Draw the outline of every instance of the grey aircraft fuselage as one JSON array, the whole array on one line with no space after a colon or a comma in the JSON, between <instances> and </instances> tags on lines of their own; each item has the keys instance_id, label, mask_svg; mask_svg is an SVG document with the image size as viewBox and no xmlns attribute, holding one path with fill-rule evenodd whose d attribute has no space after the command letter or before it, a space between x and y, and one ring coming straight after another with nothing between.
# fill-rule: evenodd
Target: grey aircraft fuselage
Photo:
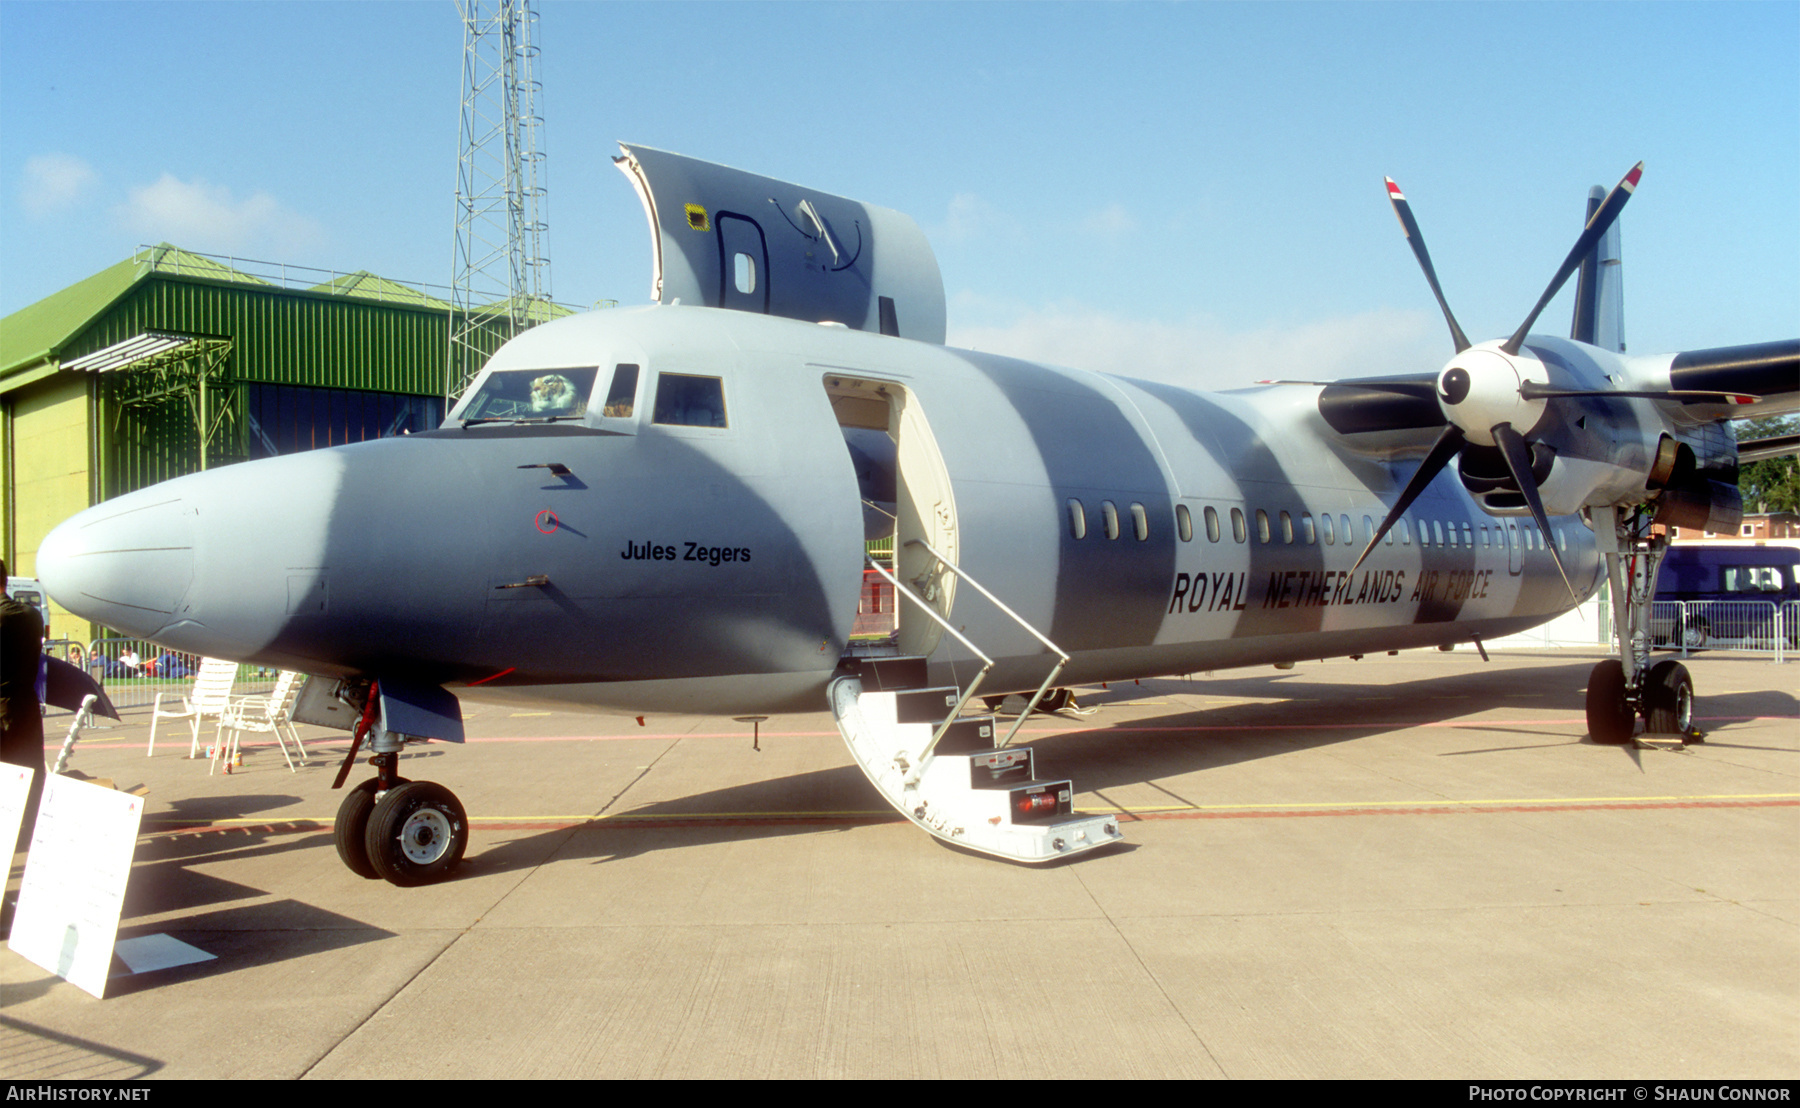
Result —
<instances>
[{"instance_id":1,"label":"grey aircraft fuselage","mask_svg":"<svg viewBox=\"0 0 1800 1108\"><path fill-rule=\"evenodd\" d=\"M585 410L566 421L465 421L455 412L435 431L249 462L177 479L99 504L59 526L40 548L41 575L59 603L100 623L183 650L331 676L405 676L473 698L642 713L667 710L725 714L819 709L849 640L864 576L864 499L894 497L859 486L846 429L888 430L899 442L899 570L997 663L983 691L1035 689L1053 660L1040 644L974 592L946 577L913 538L926 539L1072 656L1061 685L1464 642L1519 631L1567 612L1602 579L1593 530L1566 504L1550 523L1571 583L1565 584L1529 517L1492 516L1447 471L1413 504L1405 524L1349 572L1431 435L1359 450L1321 418L1318 389L1281 386L1219 394L1060 368L835 327L715 308L653 306L595 312L540 325L503 346L484 373L596 369ZM658 421L662 375L718 380L724 426ZM930 654L934 678L968 678L971 655L905 612L901 643ZM605 414L614 367L638 366L629 415ZM1577 360L1593 347L1533 336L1533 348Z\"/></svg>"}]
</instances>

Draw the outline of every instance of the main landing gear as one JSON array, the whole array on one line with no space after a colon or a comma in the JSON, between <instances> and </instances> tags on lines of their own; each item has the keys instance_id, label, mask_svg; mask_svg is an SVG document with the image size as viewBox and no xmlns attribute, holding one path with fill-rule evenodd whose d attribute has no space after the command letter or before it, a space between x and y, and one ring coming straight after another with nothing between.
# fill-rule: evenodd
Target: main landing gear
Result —
<instances>
[{"instance_id":1,"label":"main landing gear","mask_svg":"<svg viewBox=\"0 0 1800 1108\"><path fill-rule=\"evenodd\" d=\"M1591 737L1598 743L1621 744L1633 741L1638 717L1645 719L1647 734L1677 736L1688 742L1703 742L1703 735L1694 725L1694 686L1687 667L1672 658L1650 665L1651 613L1658 570L1667 546L1667 536L1647 534L1649 517L1637 509L1616 509L1615 522L1616 549L1605 552L1612 596L1613 636L1619 655L1601 662L1591 670L1586 697L1586 713Z\"/></svg>"},{"instance_id":2,"label":"main landing gear","mask_svg":"<svg viewBox=\"0 0 1800 1108\"><path fill-rule=\"evenodd\" d=\"M468 823L462 804L450 790L434 782L413 782L397 775L396 768L405 737L380 727L377 687L369 685L350 750L333 786L340 788L366 738L373 753L369 760L378 775L352 788L341 803L334 826L334 843L341 860L353 872L367 879L381 878L404 888L441 881L461 862L467 845Z\"/></svg>"}]
</instances>

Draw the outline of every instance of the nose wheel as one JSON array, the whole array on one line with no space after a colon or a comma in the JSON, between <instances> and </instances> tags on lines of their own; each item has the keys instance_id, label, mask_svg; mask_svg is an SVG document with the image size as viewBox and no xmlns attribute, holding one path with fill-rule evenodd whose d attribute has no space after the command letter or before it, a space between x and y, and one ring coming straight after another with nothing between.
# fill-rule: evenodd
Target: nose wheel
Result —
<instances>
[{"instance_id":1,"label":"nose wheel","mask_svg":"<svg viewBox=\"0 0 1800 1108\"><path fill-rule=\"evenodd\" d=\"M375 804L367 822L364 845L369 865L377 875L397 886L408 887L432 883L445 877L463 859L468 837L467 817L459 800L450 790L434 782L407 782L385 792Z\"/></svg>"},{"instance_id":2,"label":"nose wheel","mask_svg":"<svg viewBox=\"0 0 1800 1108\"><path fill-rule=\"evenodd\" d=\"M369 761L378 775L354 787L341 802L334 826L334 843L341 860L354 873L368 879L381 878L404 888L442 880L461 862L468 844L468 825L465 810L452 791L434 782L413 782L397 775L398 759L407 736L389 732L379 722L378 684L371 682L341 682L337 694L343 703L362 712L332 788L341 788L367 738L375 752Z\"/></svg>"}]
</instances>

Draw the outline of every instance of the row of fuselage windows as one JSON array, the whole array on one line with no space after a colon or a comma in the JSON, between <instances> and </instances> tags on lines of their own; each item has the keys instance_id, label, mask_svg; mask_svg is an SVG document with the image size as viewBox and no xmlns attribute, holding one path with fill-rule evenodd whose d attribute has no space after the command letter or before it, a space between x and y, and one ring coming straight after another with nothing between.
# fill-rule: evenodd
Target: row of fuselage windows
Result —
<instances>
[{"instance_id":1,"label":"row of fuselage windows","mask_svg":"<svg viewBox=\"0 0 1800 1108\"><path fill-rule=\"evenodd\" d=\"M1416 536L1419 547L1508 548L1517 543L1523 549L1545 550L1545 540L1533 521L1484 524L1438 520L1413 520L1403 515L1383 538L1386 545L1412 546ZM1348 514L1321 513L1316 520L1311 513L1279 510L1273 518L1265 509L1255 509L1253 526L1239 507L1229 508L1229 534L1235 543L1249 542L1252 526L1258 543L1356 546L1358 534ZM1149 541L1149 514L1142 503L1131 503L1123 515L1113 501L1102 500L1096 533L1116 541L1127 526L1138 542ZM1078 497L1067 500L1069 532L1077 540L1088 538L1090 528L1086 506ZM1208 542L1223 542L1227 527L1217 508L1202 507L1202 528ZM1182 542L1195 541L1194 515L1187 504L1175 506L1176 530ZM1363 542L1373 535L1377 525L1369 515L1361 518ZM1554 526L1551 531L1560 548L1567 550L1567 538Z\"/></svg>"}]
</instances>

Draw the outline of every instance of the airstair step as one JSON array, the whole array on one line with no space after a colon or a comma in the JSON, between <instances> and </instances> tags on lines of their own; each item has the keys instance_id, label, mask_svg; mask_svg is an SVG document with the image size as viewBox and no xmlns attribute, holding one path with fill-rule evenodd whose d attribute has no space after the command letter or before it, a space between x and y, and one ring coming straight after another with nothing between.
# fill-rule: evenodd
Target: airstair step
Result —
<instances>
[{"instance_id":1,"label":"airstair step","mask_svg":"<svg viewBox=\"0 0 1800 1108\"><path fill-rule=\"evenodd\" d=\"M1007 789L1034 779L1032 750L1027 747L1015 747L1002 750L991 750L970 756L970 786L974 789Z\"/></svg>"},{"instance_id":2,"label":"airstair step","mask_svg":"<svg viewBox=\"0 0 1800 1108\"><path fill-rule=\"evenodd\" d=\"M1068 780L1055 781L1030 781L1014 786L1009 790L1008 807L1012 823L1016 825L1033 825L1054 823L1073 815L1072 799L1073 793L1072 782Z\"/></svg>"},{"instance_id":3,"label":"airstair step","mask_svg":"<svg viewBox=\"0 0 1800 1108\"><path fill-rule=\"evenodd\" d=\"M864 692L892 691L924 688L928 683L926 658L920 656L865 657L859 660L859 670Z\"/></svg>"},{"instance_id":4,"label":"airstair step","mask_svg":"<svg viewBox=\"0 0 1800 1108\"><path fill-rule=\"evenodd\" d=\"M992 716L962 717L951 723L934 749L936 754L949 755L993 751L995 744L995 724Z\"/></svg>"},{"instance_id":5,"label":"airstair step","mask_svg":"<svg viewBox=\"0 0 1800 1108\"><path fill-rule=\"evenodd\" d=\"M953 686L909 689L895 693L896 722L901 724L916 723L938 724L950 715L961 698L960 690Z\"/></svg>"},{"instance_id":6,"label":"airstair step","mask_svg":"<svg viewBox=\"0 0 1800 1108\"><path fill-rule=\"evenodd\" d=\"M1034 752L1030 747L995 748L997 733L991 716L953 719L928 755L923 752L962 695L953 687L869 692L860 676L846 675L833 682L828 693L834 716L853 758L882 797L910 821L946 843L1030 864L1048 862L1123 840L1116 815L1075 815L1071 781L1037 779Z\"/></svg>"}]
</instances>

